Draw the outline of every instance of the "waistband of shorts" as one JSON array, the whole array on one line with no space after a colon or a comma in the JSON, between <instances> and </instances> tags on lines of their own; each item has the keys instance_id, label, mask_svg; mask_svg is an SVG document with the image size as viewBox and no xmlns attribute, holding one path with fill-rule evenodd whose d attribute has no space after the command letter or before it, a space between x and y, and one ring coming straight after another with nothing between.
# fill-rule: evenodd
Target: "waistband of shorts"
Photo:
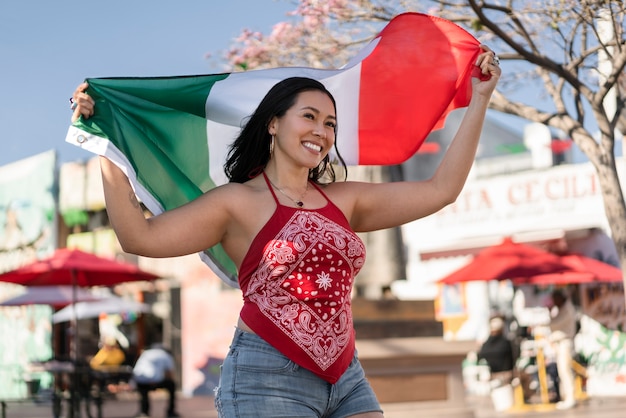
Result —
<instances>
[{"instance_id":1,"label":"waistband of shorts","mask_svg":"<svg viewBox=\"0 0 626 418\"><path fill-rule=\"evenodd\" d=\"M232 346L236 346L251 347L263 349L271 351L278 351L264 339L258 335L242 329L236 326L232 342Z\"/></svg>"}]
</instances>

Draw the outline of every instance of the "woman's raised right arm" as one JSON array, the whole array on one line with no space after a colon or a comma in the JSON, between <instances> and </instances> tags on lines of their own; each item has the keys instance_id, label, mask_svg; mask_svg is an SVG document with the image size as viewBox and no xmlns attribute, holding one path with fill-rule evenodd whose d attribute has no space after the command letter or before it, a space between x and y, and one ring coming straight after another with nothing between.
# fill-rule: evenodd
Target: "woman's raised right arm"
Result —
<instances>
[{"instance_id":1,"label":"woman's raised right arm","mask_svg":"<svg viewBox=\"0 0 626 418\"><path fill-rule=\"evenodd\" d=\"M147 237L148 233L149 223L130 183L123 171L112 162L104 157L100 157L100 162L106 207L109 220L120 242L124 251L131 253L137 253L142 251L141 246L142 236Z\"/></svg>"},{"instance_id":2,"label":"woman's raised right arm","mask_svg":"<svg viewBox=\"0 0 626 418\"><path fill-rule=\"evenodd\" d=\"M216 190L180 207L157 215L147 217L132 188L129 180L122 170L106 157L100 157L100 161L106 208L110 222L124 251L148 257L171 257L195 253L209 248L222 241L230 220L227 204L228 200L228 190ZM82 83L73 94L74 111L72 121L81 116L88 118L96 111L93 100L85 91L88 84Z\"/></svg>"}]
</instances>

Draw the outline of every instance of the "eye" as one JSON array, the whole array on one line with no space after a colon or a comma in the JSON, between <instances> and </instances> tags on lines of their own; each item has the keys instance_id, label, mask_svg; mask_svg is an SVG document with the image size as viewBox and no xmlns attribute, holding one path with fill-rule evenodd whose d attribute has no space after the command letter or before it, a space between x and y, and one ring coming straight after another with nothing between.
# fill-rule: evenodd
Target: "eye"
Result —
<instances>
[{"instance_id":1,"label":"eye","mask_svg":"<svg viewBox=\"0 0 626 418\"><path fill-rule=\"evenodd\" d=\"M328 121L327 123L326 121L326 126L331 128L334 129L336 128L336 122L332 121Z\"/></svg>"},{"instance_id":2,"label":"eye","mask_svg":"<svg viewBox=\"0 0 626 418\"><path fill-rule=\"evenodd\" d=\"M315 115L311 113L305 113L304 112L303 117L314 120L315 119Z\"/></svg>"}]
</instances>

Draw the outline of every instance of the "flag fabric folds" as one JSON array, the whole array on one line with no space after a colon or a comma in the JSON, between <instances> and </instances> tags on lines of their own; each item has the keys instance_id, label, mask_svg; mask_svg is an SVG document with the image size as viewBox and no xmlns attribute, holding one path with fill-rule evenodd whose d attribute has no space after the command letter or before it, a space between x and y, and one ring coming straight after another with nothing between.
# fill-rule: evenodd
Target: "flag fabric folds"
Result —
<instances>
[{"instance_id":1,"label":"flag fabric folds","mask_svg":"<svg viewBox=\"0 0 626 418\"><path fill-rule=\"evenodd\" d=\"M389 165L402 163L414 154L431 131L442 127L447 114L454 109L467 106L471 97L471 79L480 50L478 41L464 29L444 19L420 13L403 13L391 20L376 37L347 64L339 69L318 69L302 67L285 67L244 72L193 76L88 78L88 93L96 100L96 112L90 119L78 119L69 129L66 140L96 154L107 157L124 170L140 199L154 215L179 206L228 181L222 169L230 146L246 119L271 87L282 79L295 76L309 77L321 81L336 98L338 123L337 146L347 165ZM202 253L203 258L224 281L237 287L237 271L232 262L219 245Z\"/></svg>"}]
</instances>

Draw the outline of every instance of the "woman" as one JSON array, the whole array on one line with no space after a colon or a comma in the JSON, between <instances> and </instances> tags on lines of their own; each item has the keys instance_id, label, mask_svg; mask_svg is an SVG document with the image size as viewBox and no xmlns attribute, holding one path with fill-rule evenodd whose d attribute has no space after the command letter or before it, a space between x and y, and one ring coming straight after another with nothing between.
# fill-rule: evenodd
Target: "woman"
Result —
<instances>
[{"instance_id":1,"label":"woman","mask_svg":"<svg viewBox=\"0 0 626 418\"><path fill-rule=\"evenodd\" d=\"M231 182L208 192L184 206L146 219L125 175L107 159L101 159L106 204L110 220L125 251L148 257L169 257L195 253L220 243L238 268L244 303L230 351L224 362L216 397L216 407L221 417L382 417L382 411L356 357L350 305L350 294L354 278L365 261L364 246L355 233L393 227L427 216L455 201L463 186L473 162L488 103L500 75L494 52L483 46L476 64L488 80L473 79L472 98L458 131L435 175L429 181L374 184L358 182L336 182L328 153L334 145L338 125L334 98L319 82L304 78L291 78L278 83L266 95L231 148L225 168ZM95 102L85 93L87 85L82 83L73 94L74 118L92 116Z\"/></svg>"}]
</instances>

